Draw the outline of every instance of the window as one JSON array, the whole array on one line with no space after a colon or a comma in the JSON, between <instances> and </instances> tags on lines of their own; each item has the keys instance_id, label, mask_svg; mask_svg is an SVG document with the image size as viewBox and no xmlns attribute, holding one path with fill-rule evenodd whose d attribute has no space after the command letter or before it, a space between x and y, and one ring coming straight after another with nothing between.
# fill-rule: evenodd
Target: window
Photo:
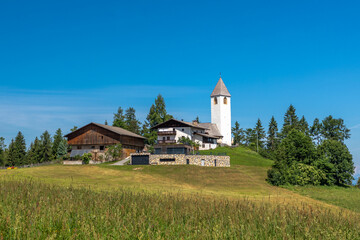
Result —
<instances>
[{"instance_id":1,"label":"window","mask_svg":"<svg viewBox=\"0 0 360 240\"><path fill-rule=\"evenodd\" d=\"M170 137L168 135L167 140L170 140Z\"/></svg>"},{"instance_id":2,"label":"window","mask_svg":"<svg viewBox=\"0 0 360 240\"><path fill-rule=\"evenodd\" d=\"M101 151L104 150L104 146L100 146L100 149Z\"/></svg>"},{"instance_id":3,"label":"window","mask_svg":"<svg viewBox=\"0 0 360 240\"><path fill-rule=\"evenodd\" d=\"M163 141L165 141L165 139L167 138L163 137Z\"/></svg>"},{"instance_id":4,"label":"window","mask_svg":"<svg viewBox=\"0 0 360 240\"><path fill-rule=\"evenodd\" d=\"M184 132L184 129L182 129L182 132Z\"/></svg>"},{"instance_id":5,"label":"window","mask_svg":"<svg viewBox=\"0 0 360 240\"><path fill-rule=\"evenodd\" d=\"M162 152L161 148L155 148L155 154L161 154Z\"/></svg>"},{"instance_id":6,"label":"window","mask_svg":"<svg viewBox=\"0 0 360 240\"><path fill-rule=\"evenodd\" d=\"M91 146L91 149L95 149L95 146Z\"/></svg>"},{"instance_id":7,"label":"window","mask_svg":"<svg viewBox=\"0 0 360 240\"><path fill-rule=\"evenodd\" d=\"M77 149L81 149L82 147L81 146L77 146Z\"/></svg>"},{"instance_id":8,"label":"window","mask_svg":"<svg viewBox=\"0 0 360 240\"><path fill-rule=\"evenodd\" d=\"M104 138L104 136L101 136L102 141Z\"/></svg>"},{"instance_id":9,"label":"window","mask_svg":"<svg viewBox=\"0 0 360 240\"><path fill-rule=\"evenodd\" d=\"M167 148L166 151L167 154L186 154L186 148Z\"/></svg>"},{"instance_id":10,"label":"window","mask_svg":"<svg viewBox=\"0 0 360 240\"><path fill-rule=\"evenodd\" d=\"M174 162L175 160L175 158L167 158L163 159L160 159L160 162Z\"/></svg>"},{"instance_id":11,"label":"window","mask_svg":"<svg viewBox=\"0 0 360 240\"><path fill-rule=\"evenodd\" d=\"M224 104L227 104L227 97L225 97L223 101L224 101Z\"/></svg>"},{"instance_id":12,"label":"window","mask_svg":"<svg viewBox=\"0 0 360 240\"><path fill-rule=\"evenodd\" d=\"M215 105L218 104L217 97L214 97L214 103Z\"/></svg>"}]
</instances>

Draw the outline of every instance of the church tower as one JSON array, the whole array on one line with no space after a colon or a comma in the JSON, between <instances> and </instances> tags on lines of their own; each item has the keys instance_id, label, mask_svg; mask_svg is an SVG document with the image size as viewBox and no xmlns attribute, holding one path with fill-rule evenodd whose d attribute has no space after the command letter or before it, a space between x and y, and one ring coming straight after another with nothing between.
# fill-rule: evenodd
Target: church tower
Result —
<instances>
[{"instance_id":1,"label":"church tower","mask_svg":"<svg viewBox=\"0 0 360 240\"><path fill-rule=\"evenodd\" d=\"M221 143L228 145L231 145L232 141L231 128L231 96L222 79L220 75L219 81L216 86L211 95L211 123L216 124L219 130L223 137Z\"/></svg>"}]
</instances>

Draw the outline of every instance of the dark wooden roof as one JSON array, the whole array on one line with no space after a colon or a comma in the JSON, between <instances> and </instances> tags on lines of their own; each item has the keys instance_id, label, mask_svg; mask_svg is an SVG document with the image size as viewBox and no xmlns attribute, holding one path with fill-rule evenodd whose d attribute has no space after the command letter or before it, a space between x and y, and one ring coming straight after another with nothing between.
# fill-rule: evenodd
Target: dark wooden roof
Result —
<instances>
[{"instance_id":1,"label":"dark wooden roof","mask_svg":"<svg viewBox=\"0 0 360 240\"><path fill-rule=\"evenodd\" d=\"M163 123L157 125L151 128L152 129L164 128L179 127L191 127L201 129L207 130L208 128L197 125L187 122L174 119L171 119Z\"/></svg>"},{"instance_id":2,"label":"dark wooden roof","mask_svg":"<svg viewBox=\"0 0 360 240\"><path fill-rule=\"evenodd\" d=\"M132 132L119 127L116 127L92 122L92 123L86 125L64 136L67 137L71 136L71 135L75 134L82 129L90 125L94 125L99 127L110 131L119 135L133 137L142 139L146 139L145 138L139 135Z\"/></svg>"}]
</instances>

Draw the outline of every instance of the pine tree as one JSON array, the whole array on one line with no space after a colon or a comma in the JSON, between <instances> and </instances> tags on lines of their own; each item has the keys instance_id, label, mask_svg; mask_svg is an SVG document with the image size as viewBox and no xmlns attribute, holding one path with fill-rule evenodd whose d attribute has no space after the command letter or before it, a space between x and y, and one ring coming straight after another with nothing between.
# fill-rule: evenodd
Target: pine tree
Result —
<instances>
[{"instance_id":1,"label":"pine tree","mask_svg":"<svg viewBox=\"0 0 360 240\"><path fill-rule=\"evenodd\" d=\"M129 107L126 111L125 115L125 119L126 129L137 134L140 134L140 128L141 122L136 119L135 109L131 107Z\"/></svg>"},{"instance_id":2,"label":"pine tree","mask_svg":"<svg viewBox=\"0 0 360 240\"><path fill-rule=\"evenodd\" d=\"M299 122L298 126L299 130L307 135L309 135L310 134L308 122L306 120L304 116L303 115Z\"/></svg>"},{"instance_id":3,"label":"pine tree","mask_svg":"<svg viewBox=\"0 0 360 240\"><path fill-rule=\"evenodd\" d=\"M290 105L285 114L284 118L284 122L283 127L281 133L281 137L284 138L285 138L292 129L298 129L299 120L296 114L296 110L294 106L292 105Z\"/></svg>"},{"instance_id":4,"label":"pine tree","mask_svg":"<svg viewBox=\"0 0 360 240\"><path fill-rule=\"evenodd\" d=\"M125 117L123 113L123 109L120 107L119 106L117 113L114 113L113 124L113 126L118 127L124 128L124 129L126 128Z\"/></svg>"},{"instance_id":5,"label":"pine tree","mask_svg":"<svg viewBox=\"0 0 360 240\"><path fill-rule=\"evenodd\" d=\"M57 153L57 157L58 159L66 155L67 153L67 147L68 149L67 143L65 139L63 139L60 143L58 147Z\"/></svg>"},{"instance_id":6,"label":"pine tree","mask_svg":"<svg viewBox=\"0 0 360 240\"><path fill-rule=\"evenodd\" d=\"M26 146L25 139L22 133L19 131L15 139L14 144L15 155L14 156L14 165L20 166L21 165L26 164Z\"/></svg>"},{"instance_id":7,"label":"pine tree","mask_svg":"<svg viewBox=\"0 0 360 240\"><path fill-rule=\"evenodd\" d=\"M41 141L37 138L39 137L36 137L33 144L33 150L34 154L32 159L32 163L40 163L41 161L42 152Z\"/></svg>"},{"instance_id":8,"label":"pine tree","mask_svg":"<svg viewBox=\"0 0 360 240\"><path fill-rule=\"evenodd\" d=\"M201 123L200 122L198 115L195 120L197 123Z\"/></svg>"},{"instance_id":9,"label":"pine tree","mask_svg":"<svg viewBox=\"0 0 360 240\"><path fill-rule=\"evenodd\" d=\"M78 128L79 127L75 126L71 129L69 130L72 132L73 132L77 130Z\"/></svg>"},{"instance_id":10,"label":"pine tree","mask_svg":"<svg viewBox=\"0 0 360 240\"><path fill-rule=\"evenodd\" d=\"M147 139L146 143L150 145L154 145L157 139L157 133L156 131L151 129L153 127L159 124L169 120L173 118L171 115L167 114L164 98L159 94L157 98L155 100L155 104L152 105L148 114L145 122L143 126L142 131L143 136Z\"/></svg>"},{"instance_id":11,"label":"pine tree","mask_svg":"<svg viewBox=\"0 0 360 240\"><path fill-rule=\"evenodd\" d=\"M232 128L233 142L234 145L241 144L242 144L242 143L244 139L244 132L242 128L240 128L240 125L237 120L235 123L235 126Z\"/></svg>"},{"instance_id":12,"label":"pine tree","mask_svg":"<svg viewBox=\"0 0 360 240\"><path fill-rule=\"evenodd\" d=\"M322 125L319 120L320 119L316 118L315 119L311 128L310 129L310 135L311 135L313 139L316 143L318 146L321 142L321 137Z\"/></svg>"},{"instance_id":13,"label":"pine tree","mask_svg":"<svg viewBox=\"0 0 360 240\"><path fill-rule=\"evenodd\" d=\"M54 157L52 153L52 140L50 135L48 131L46 131L41 135L40 139L41 143L40 148L41 149L40 156L40 162L46 162L51 161L55 158Z\"/></svg>"},{"instance_id":14,"label":"pine tree","mask_svg":"<svg viewBox=\"0 0 360 240\"><path fill-rule=\"evenodd\" d=\"M275 151L279 143L278 132L278 126L276 121L273 115L270 121L268 130L267 143L267 149L273 152Z\"/></svg>"},{"instance_id":15,"label":"pine tree","mask_svg":"<svg viewBox=\"0 0 360 240\"><path fill-rule=\"evenodd\" d=\"M104 124L107 125L108 125L108 123L106 119Z\"/></svg>"},{"instance_id":16,"label":"pine tree","mask_svg":"<svg viewBox=\"0 0 360 240\"><path fill-rule=\"evenodd\" d=\"M257 146L257 150L258 152L259 148L263 148L264 146L264 139L266 135L265 134L264 127L263 129L261 121L259 118L258 120L255 127L255 132L257 140L256 142Z\"/></svg>"},{"instance_id":17,"label":"pine tree","mask_svg":"<svg viewBox=\"0 0 360 240\"><path fill-rule=\"evenodd\" d=\"M255 130L251 128L247 128L245 131L245 135L244 139L245 141L245 145L250 147L253 146L253 147L256 146L257 137L256 136L256 132Z\"/></svg>"},{"instance_id":18,"label":"pine tree","mask_svg":"<svg viewBox=\"0 0 360 240\"><path fill-rule=\"evenodd\" d=\"M16 159L15 146L14 139L12 139L10 145L9 143L8 152L6 158L6 165L9 166L15 166L16 164Z\"/></svg>"},{"instance_id":19,"label":"pine tree","mask_svg":"<svg viewBox=\"0 0 360 240\"><path fill-rule=\"evenodd\" d=\"M58 150L60 143L64 141L63 135L61 129L59 128L56 132L55 136L54 134L54 139L52 147L52 153L54 158L58 158L57 157Z\"/></svg>"},{"instance_id":20,"label":"pine tree","mask_svg":"<svg viewBox=\"0 0 360 240\"><path fill-rule=\"evenodd\" d=\"M5 139L2 137L0 137L0 166L4 166L5 164L5 149L6 151Z\"/></svg>"}]
</instances>

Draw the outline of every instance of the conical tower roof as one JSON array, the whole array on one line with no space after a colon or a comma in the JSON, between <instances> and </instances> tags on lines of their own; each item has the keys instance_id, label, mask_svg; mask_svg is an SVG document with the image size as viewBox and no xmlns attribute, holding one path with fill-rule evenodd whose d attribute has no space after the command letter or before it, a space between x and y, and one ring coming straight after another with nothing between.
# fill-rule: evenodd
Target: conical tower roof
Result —
<instances>
[{"instance_id":1,"label":"conical tower roof","mask_svg":"<svg viewBox=\"0 0 360 240\"><path fill-rule=\"evenodd\" d=\"M222 96L231 97L231 96L223 81L221 77L220 77L218 82L216 86L211 95L211 97L218 96Z\"/></svg>"}]
</instances>

